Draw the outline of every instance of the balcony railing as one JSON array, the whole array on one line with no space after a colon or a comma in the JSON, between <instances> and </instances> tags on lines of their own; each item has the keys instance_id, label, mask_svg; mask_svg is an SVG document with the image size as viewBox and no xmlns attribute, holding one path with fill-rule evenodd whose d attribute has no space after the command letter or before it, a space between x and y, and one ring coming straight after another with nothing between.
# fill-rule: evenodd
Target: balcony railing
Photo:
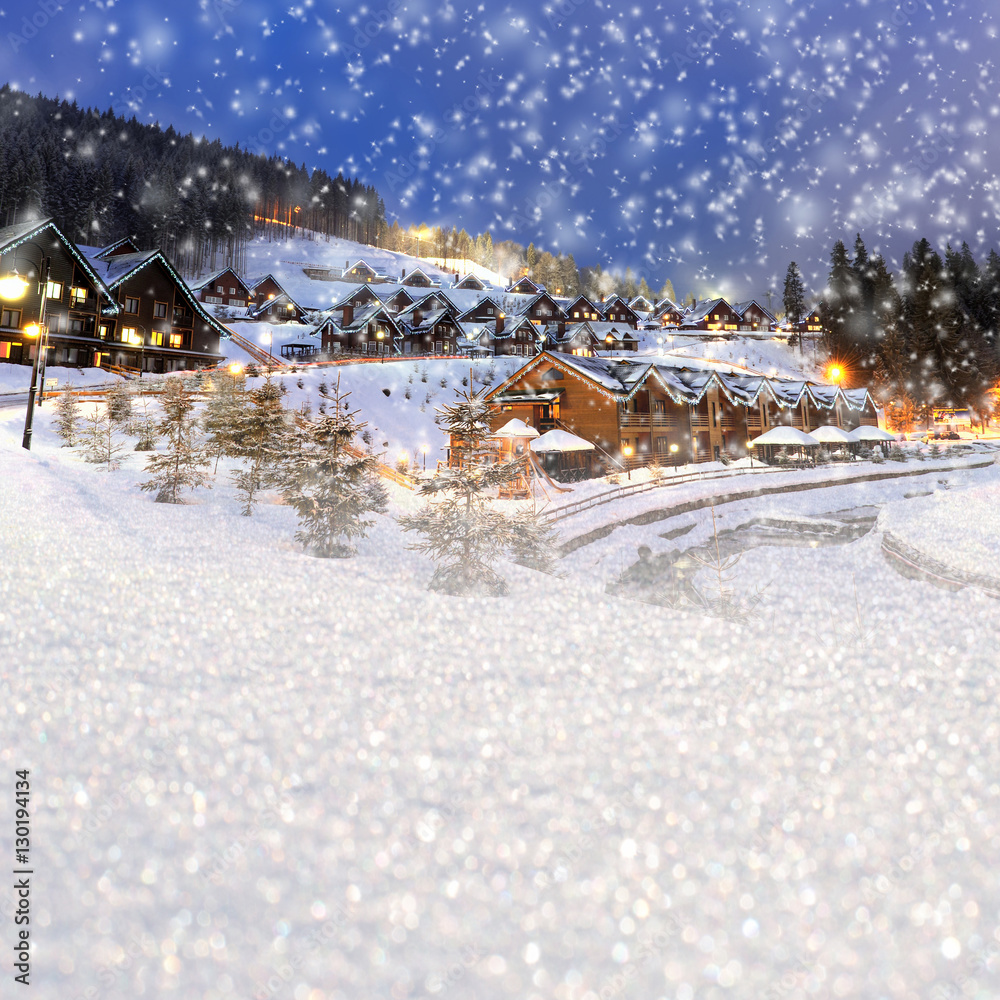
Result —
<instances>
[{"instance_id":1,"label":"balcony railing","mask_svg":"<svg viewBox=\"0 0 1000 1000\"><path fill-rule=\"evenodd\" d=\"M652 416L652 424L655 427L668 428L677 428L681 426L681 419L677 414L655 413Z\"/></svg>"},{"instance_id":2,"label":"balcony railing","mask_svg":"<svg viewBox=\"0 0 1000 1000\"><path fill-rule=\"evenodd\" d=\"M707 414L692 414L690 418L690 425L694 428L709 428L709 418Z\"/></svg>"},{"instance_id":3,"label":"balcony railing","mask_svg":"<svg viewBox=\"0 0 1000 1000\"><path fill-rule=\"evenodd\" d=\"M646 427L650 426L650 413L619 413L619 426L623 428L630 427Z\"/></svg>"}]
</instances>

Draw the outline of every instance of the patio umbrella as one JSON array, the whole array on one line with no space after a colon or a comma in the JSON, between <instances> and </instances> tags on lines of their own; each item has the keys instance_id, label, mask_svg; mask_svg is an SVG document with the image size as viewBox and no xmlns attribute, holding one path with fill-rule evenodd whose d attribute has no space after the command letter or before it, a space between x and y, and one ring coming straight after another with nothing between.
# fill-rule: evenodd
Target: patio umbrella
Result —
<instances>
[{"instance_id":1,"label":"patio umbrella","mask_svg":"<svg viewBox=\"0 0 1000 1000\"><path fill-rule=\"evenodd\" d=\"M778 426L760 435L752 440L752 445L785 446L801 447L818 446L820 441L811 435L791 426Z\"/></svg>"},{"instance_id":2,"label":"patio umbrella","mask_svg":"<svg viewBox=\"0 0 1000 1000\"><path fill-rule=\"evenodd\" d=\"M854 442L866 441L873 442L892 442L896 440L895 435L878 427L870 425L861 425L850 432L849 439Z\"/></svg>"},{"instance_id":3,"label":"patio umbrella","mask_svg":"<svg viewBox=\"0 0 1000 1000\"><path fill-rule=\"evenodd\" d=\"M850 443L852 439L847 431L832 425L824 425L809 432L814 438L822 443L831 444Z\"/></svg>"}]
</instances>

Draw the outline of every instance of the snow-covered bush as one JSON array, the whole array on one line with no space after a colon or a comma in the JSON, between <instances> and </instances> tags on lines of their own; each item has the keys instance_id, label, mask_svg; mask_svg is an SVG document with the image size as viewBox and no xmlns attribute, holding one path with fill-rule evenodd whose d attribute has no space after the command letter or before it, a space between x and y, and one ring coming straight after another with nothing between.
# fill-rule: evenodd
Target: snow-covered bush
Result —
<instances>
[{"instance_id":1,"label":"snow-covered bush","mask_svg":"<svg viewBox=\"0 0 1000 1000\"><path fill-rule=\"evenodd\" d=\"M74 393L74 386L69 382L57 399L55 410L56 415L55 424L56 431L63 443L63 447L75 447L79 428L80 417L78 401Z\"/></svg>"},{"instance_id":2,"label":"snow-covered bush","mask_svg":"<svg viewBox=\"0 0 1000 1000\"><path fill-rule=\"evenodd\" d=\"M155 503L181 503L180 494L183 490L209 485L209 476L203 469L210 461L199 435L197 422L193 416L194 401L191 393L178 378L169 378L166 383L161 399L162 417L156 425L157 436L166 440L166 450L152 452L147 459L146 470L152 477L139 485L144 492L156 492Z\"/></svg>"}]
</instances>

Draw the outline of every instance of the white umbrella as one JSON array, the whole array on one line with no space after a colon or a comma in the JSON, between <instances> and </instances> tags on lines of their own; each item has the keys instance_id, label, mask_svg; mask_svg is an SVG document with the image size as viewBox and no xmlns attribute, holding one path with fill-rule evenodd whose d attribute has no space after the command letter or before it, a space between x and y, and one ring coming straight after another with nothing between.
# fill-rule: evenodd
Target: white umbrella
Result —
<instances>
[{"instance_id":1,"label":"white umbrella","mask_svg":"<svg viewBox=\"0 0 1000 1000\"><path fill-rule=\"evenodd\" d=\"M820 443L818 439L794 427L781 425L772 429L751 440L752 445L791 446L816 446Z\"/></svg>"},{"instance_id":2,"label":"white umbrella","mask_svg":"<svg viewBox=\"0 0 1000 1000\"><path fill-rule=\"evenodd\" d=\"M848 432L838 427L831 425L824 425L808 433L821 443L834 444L851 442L852 440Z\"/></svg>"},{"instance_id":3,"label":"white umbrella","mask_svg":"<svg viewBox=\"0 0 1000 1000\"><path fill-rule=\"evenodd\" d=\"M531 450L537 453L594 450L594 444L582 438L560 429L552 429L530 443Z\"/></svg>"},{"instance_id":4,"label":"white umbrella","mask_svg":"<svg viewBox=\"0 0 1000 1000\"><path fill-rule=\"evenodd\" d=\"M519 418L513 418L491 436L494 438L539 438L539 432Z\"/></svg>"},{"instance_id":5,"label":"white umbrella","mask_svg":"<svg viewBox=\"0 0 1000 1000\"><path fill-rule=\"evenodd\" d=\"M896 441L895 435L876 426L868 425L861 425L850 432L849 438L851 442L870 441Z\"/></svg>"}]
</instances>

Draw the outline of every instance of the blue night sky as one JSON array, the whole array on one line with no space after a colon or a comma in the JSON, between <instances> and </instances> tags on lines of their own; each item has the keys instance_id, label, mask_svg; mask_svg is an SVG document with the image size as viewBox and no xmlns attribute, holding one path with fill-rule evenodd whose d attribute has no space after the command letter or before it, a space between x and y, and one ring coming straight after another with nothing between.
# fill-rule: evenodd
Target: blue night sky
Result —
<instances>
[{"instance_id":1,"label":"blue night sky","mask_svg":"<svg viewBox=\"0 0 1000 1000\"><path fill-rule=\"evenodd\" d=\"M389 220L455 226L574 254L579 265L630 266L656 289L669 277L677 290L745 297L780 287L789 260L798 260L811 292L823 289L832 241L861 232L870 250L881 250L894 265L916 238L969 243L978 256L998 244L997 126L1000 109L994 59L999 18L983 0L845 0L609 4L597 0L477 5L398 0L355 7L311 0L287 6L255 0L181 0L165 5L107 0L65 4L8 0L0 12L4 78L22 90L56 95L286 156L297 162L359 176L381 190Z\"/></svg>"}]
</instances>

